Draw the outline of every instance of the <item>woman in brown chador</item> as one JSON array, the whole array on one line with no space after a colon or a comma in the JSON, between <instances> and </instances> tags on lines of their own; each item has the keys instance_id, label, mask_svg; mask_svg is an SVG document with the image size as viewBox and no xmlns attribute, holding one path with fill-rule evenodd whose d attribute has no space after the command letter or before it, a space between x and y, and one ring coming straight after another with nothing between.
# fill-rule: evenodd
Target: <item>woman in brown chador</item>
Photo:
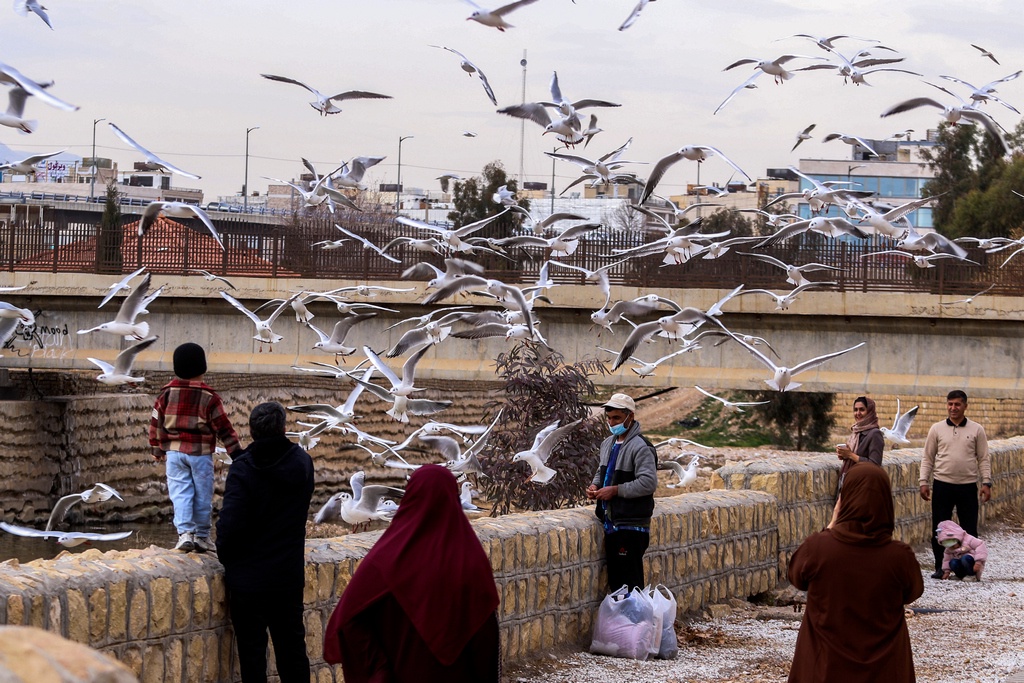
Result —
<instances>
[{"instance_id":1,"label":"woman in brown chador","mask_svg":"<svg viewBox=\"0 0 1024 683\"><path fill-rule=\"evenodd\" d=\"M894 512L890 482L885 470L872 463L853 464L844 478L841 507L833 527L808 537L790 559L789 580L796 588L807 591L807 606L798 637L789 678L789 683L913 683L915 678L910 640L903 609L923 594L922 572L910 546L892 539Z\"/></svg>"}]
</instances>

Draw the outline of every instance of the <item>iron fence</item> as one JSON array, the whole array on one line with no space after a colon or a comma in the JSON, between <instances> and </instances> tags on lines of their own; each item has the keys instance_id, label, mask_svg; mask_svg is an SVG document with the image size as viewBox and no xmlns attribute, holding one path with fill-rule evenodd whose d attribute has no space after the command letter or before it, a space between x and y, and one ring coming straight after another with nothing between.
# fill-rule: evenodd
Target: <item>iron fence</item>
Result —
<instances>
[{"instance_id":1,"label":"iron fence","mask_svg":"<svg viewBox=\"0 0 1024 683\"><path fill-rule=\"evenodd\" d=\"M198 220L175 220L184 227L173 232L153 232L140 239L127 225L138 218L124 215L122 228L103 232L97 222L75 222L58 216L42 222L0 222L0 268L11 271L126 273L145 265L152 273L187 275L200 268L224 276L286 277L334 280L396 280L408 266L423 260L444 270L444 256L416 251L402 244L387 252L401 262L395 263L351 240L332 250L313 245L343 238L331 218L294 218L287 224L270 225L247 222L244 216L213 220L227 248L221 251ZM811 235L757 251L796 265L814 262L836 269L812 273L810 279L837 282L833 290L848 292L886 291L916 293L972 295L993 284L992 294L1024 295L1024 255L1000 267L1013 250L989 254L979 249L968 249L969 258L979 265L947 259L937 261L934 268L920 268L910 260L894 254L865 257L892 246L878 238L855 241L835 240ZM628 259L607 270L610 283L645 288L731 288L742 282L749 288L789 289L782 269L744 255L734 248L716 260L697 256L681 264L663 265L664 254ZM558 260L593 271L621 259L616 253L655 240L660 234L601 230L580 241L576 253ZM489 276L514 284L534 283L547 254L542 249L522 248L511 251L506 258L486 252L462 255L484 266ZM345 227L382 246L399 236L429 237L378 215L345 214ZM551 267L549 276L554 282L584 284L584 274Z\"/></svg>"}]
</instances>

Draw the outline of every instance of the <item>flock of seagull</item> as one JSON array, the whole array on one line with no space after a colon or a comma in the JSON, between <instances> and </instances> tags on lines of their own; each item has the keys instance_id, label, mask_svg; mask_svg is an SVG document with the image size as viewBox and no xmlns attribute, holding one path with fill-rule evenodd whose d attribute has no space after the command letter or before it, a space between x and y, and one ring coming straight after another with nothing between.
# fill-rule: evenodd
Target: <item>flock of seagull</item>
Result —
<instances>
[{"instance_id":1,"label":"flock of seagull","mask_svg":"<svg viewBox=\"0 0 1024 683\"><path fill-rule=\"evenodd\" d=\"M550 279L550 268L576 270L601 293L590 319L603 334L629 328L620 349L596 348L608 354L611 371L631 361L638 377L651 376L660 366L713 340L747 352L769 373L764 384L779 393L799 388L796 376L866 346L864 342L793 363L784 363L766 339L732 331L719 318L735 297L752 295L772 297L778 310L790 309L805 290L829 287L835 282L809 279L808 274L835 271L836 267L816 263L790 264L757 250L813 232L834 239L877 239L889 248L868 255L897 255L928 269L942 258L968 263L965 243L993 252L1013 249L1003 266L1024 249L1024 238L950 239L913 228L906 216L930 202L927 198L887 207L851 182L818 181L792 168L808 188L778 197L757 212L775 232L754 238L702 232L702 222L654 193L667 171L677 163L716 158L750 181L752 177L718 148L697 144L681 146L654 162L646 178L626 168L647 163L624 160L633 138L602 155L545 152L550 158L579 168L581 176L568 185L636 184L642 188L633 209L647 220L645 244L608 253L609 263L591 271L569 261L582 239L605 226L571 213L557 213L537 221L519 206L513 191L503 186L493 195L494 214L456 230L398 216L392 242L382 246L338 223L338 238L310 246L333 250L352 243L403 264L392 252L443 256L444 271L429 262L407 263L403 278L421 280L428 313L399 320L386 329L406 328L390 350L348 342L354 327L383 314L401 315L399 311L365 300L385 291L414 291L371 285L298 292L251 309L226 291L235 287L219 274L193 270L207 280L226 285L218 294L250 321L260 352L285 338L273 329L286 312L318 339L313 346L331 361L295 367L296 371L335 377L351 388L344 403L289 406L309 419L288 434L309 450L331 429L351 436L374 464L406 470L418 467L406 457L409 448L433 450L461 480L463 508L472 512L476 477L485 476L480 457L501 416L484 426L429 421L398 444L360 430L356 404L369 393L387 406L386 413L399 423L443 412L453 401L418 398L417 363L438 344L454 344L459 339L501 338L533 345L541 354L553 350L544 333L542 304L557 305L557 283ZM780 268L793 288L783 294L739 285L706 311L653 294L613 303L608 270L632 259L660 259L663 267L679 267L696 258L714 259L739 246L744 256ZM865 77L886 72L921 75L892 65L904 60L895 49L863 37L795 35L814 42L826 56L784 54L774 59L742 58L724 70L752 65L755 71L714 110L716 115L766 73L781 85L802 72L829 71L856 85L867 84ZM126 291L114 319L78 334L108 333L132 342L111 363L89 358L103 372L95 379L111 386L145 381L132 370L137 356L158 340L142 317L163 287L150 291L153 277L143 267L110 286L99 307ZM556 71L550 80L550 100L500 107L500 114L533 121L568 146L588 147L601 132L595 114L584 124L584 110L622 106L605 98L565 98ZM993 103L1020 114L996 89L1022 75L1020 70L978 87L951 75L940 77L971 91L965 98L936 83L927 84L955 99L954 105L924 95L903 101L880 113L884 118L922 107L936 108L949 124L979 124L1006 148L1004 130L982 106ZM364 188L364 174L385 157L360 155L321 175L306 158L301 161L315 178L309 185L291 183L309 208L361 210L353 200ZM336 493L316 515L316 523L341 520L353 527L391 518L403 494L400 488L365 483L362 470L351 475L351 492ZM31 133L35 124L22 116L29 98L70 112L78 108L51 94L50 83L33 81L12 67L0 63L0 83L9 86L9 109L0 124ZM530 467L529 481L542 486L558 475L549 458L581 422L540 424L531 446L511 458ZM544 259L537 282L521 286L488 276L473 256L497 253L515 262L522 249ZM262 73L267 80L301 87L316 98L308 104L322 116L340 114L340 102L391 97L371 91L351 90L329 95L292 77ZM211 219L197 206L176 202L153 202L144 212L138 231L143 237L159 215L198 218L221 248L226 248ZM467 0L475 9L467 19L501 31L512 28L507 15L538 0L522 0L489 10ZM110 122L112 133L144 157L148 168L195 179L199 176L165 162ZM33 312L0 301L0 335L5 343L20 325L33 325ZM701 455L687 452L661 464L679 476L675 488L693 482ZM13 534L53 537L65 545L91 540L111 540L112 535L55 535L52 519L45 532L0 524ZM475 234L506 214L518 216L523 232L499 240ZM489 103L498 105L493 89L480 67L455 48L433 45L458 57L461 70L479 79ZM316 326L308 306L314 301L334 302L340 315L332 326ZM883 430L890 441L904 444L916 407ZM810 219L766 210L789 200L806 201L812 212ZM822 139L856 145L877 156L863 135L832 131ZM644 345L666 339L676 347L653 362L642 360ZM697 386L700 392L733 411L765 402L733 402ZM89 494L74 494L87 503L110 499L112 490L99 483ZM16 10L50 20L35 0L17 0ZM25 171L53 154L9 162L3 167ZM650 0L641 0L618 30L633 26ZM868 44L854 53L841 53L838 42ZM703 447L687 440L671 439L656 446ZM793 149L812 136L813 124L798 132ZM462 179L449 172L439 177L443 188ZM346 357L361 354L353 368L342 367ZM969 305L991 287L956 303ZM991 53L975 45L985 58L999 64ZM836 206L844 216L825 215ZM389 360L405 356L400 368Z\"/></svg>"}]
</instances>

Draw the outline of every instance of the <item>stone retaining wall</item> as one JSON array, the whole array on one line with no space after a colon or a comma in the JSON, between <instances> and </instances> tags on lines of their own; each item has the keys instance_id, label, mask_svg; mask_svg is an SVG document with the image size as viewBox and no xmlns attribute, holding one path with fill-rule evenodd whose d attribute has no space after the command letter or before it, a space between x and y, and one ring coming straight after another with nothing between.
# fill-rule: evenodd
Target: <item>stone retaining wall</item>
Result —
<instances>
[{"instance_id":1,"label":"stone retaining wall","mask_svg":"<svg viewBox=\"0 0 1024 683\"><path fill-rule=\"evenodd\" d=\"M132 669L145 682L238 681L221 566L213 556L185 555L153 547L145 550L102 553L96 550L18 565L14 560L0 564L0 624L37 626L111 654ZM775 588L784 576L784 562L803 538L825 525L838 467L834 459L820 456L731 465L718 471L718 490L658 499L646 561L649 581L668 585L685 612L731 598L743 598ZM604 593L602 531L589 507L476 520L473 524L490 559L502 600L499 614L504 659L509 662L532 658L557 646L580 646L588 641L592 618ZM321 661L325 623L359 562L383 532L372 532L333 539L312 539L307 542L305 609L307 643L318 683L341 681L340 672ZM918 452L903 451L886 454L885 465L895 485L898 536L909 542L925 541L930 525L926 506L917 496ZM983 510L983 519L1010 508L1019 510L1024 499L1024 437L991 443L995 497Z\"/></svg>"}]
</instances>

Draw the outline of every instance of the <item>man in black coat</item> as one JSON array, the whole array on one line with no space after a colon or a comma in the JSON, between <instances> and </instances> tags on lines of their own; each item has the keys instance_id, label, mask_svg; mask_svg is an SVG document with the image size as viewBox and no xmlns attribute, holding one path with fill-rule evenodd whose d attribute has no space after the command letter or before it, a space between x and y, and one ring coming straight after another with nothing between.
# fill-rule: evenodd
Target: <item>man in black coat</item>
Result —
<instances>
[{"instance_id":1,"label":"man in black coat","mask_svg":"<svg viewBox=\"0 0 1024 683\"><path fill-rule=\"evenodd\" d=\"M230 611L236 640L243 683L265 683L267 679L267 652L268 632L273 641L278 674L282 683L309 683L310 667L306 650L303 609L305 531L314 484L314 468L310 456L285 436L286 413L283 406L275 401L256 405L250 416L250 430L253 441L231 464L226 481L222 508L216 525L218 558L224 566Z\"/></svg>"}]
</instances>

